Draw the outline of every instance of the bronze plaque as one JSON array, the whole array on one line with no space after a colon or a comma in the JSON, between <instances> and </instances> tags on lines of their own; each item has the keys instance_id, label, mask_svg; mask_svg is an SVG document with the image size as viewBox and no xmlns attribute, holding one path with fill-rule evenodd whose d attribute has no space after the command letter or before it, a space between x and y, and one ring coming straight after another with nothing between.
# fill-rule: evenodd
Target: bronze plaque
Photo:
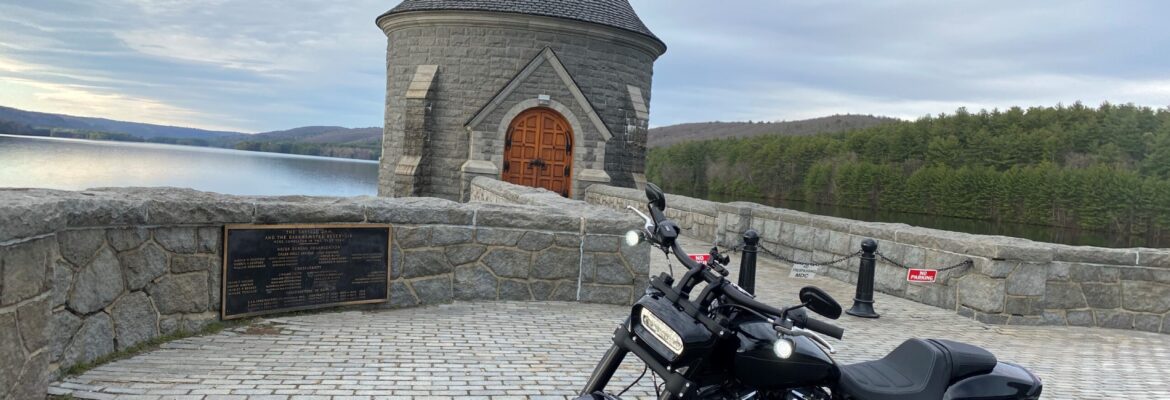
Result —
<instances>
[{"instance_id":1,"label":"bronze plaque","mask_svg":"<svg viewBox=\"0 0 1170 400\"><path fill-rule=\"evenodd\" d=\"M340 305L384 302L388 300L391 229L389 225L371 224L337 225L225 225L224 242L224 256L221 316L224 320L271 313L311 309Z\"/></svg>"}]
</instances>

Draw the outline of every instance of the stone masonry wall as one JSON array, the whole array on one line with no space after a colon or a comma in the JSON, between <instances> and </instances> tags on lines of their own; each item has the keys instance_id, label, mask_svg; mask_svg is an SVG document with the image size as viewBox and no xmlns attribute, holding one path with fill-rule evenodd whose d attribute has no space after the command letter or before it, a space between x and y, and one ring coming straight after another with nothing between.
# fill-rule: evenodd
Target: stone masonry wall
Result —
<instances>
[{"instance_id":1,"label":"stone masonry wall","mask_svg":"<svg viewBox=\"0 0 1170 400\"><path fill-rule=\"evenodd\" d=\"M619 298L625 295L627 285L633 285L634 291L629 293L631 303L643 294L642 290L649 285L649 270L650 246L644 243L634 247L624 246L622 236L591 234L595 229L590 226L590 219L582 219L584 240L581 244L581 299L587 301L597 298ZM517 185L488 178L478 177L472 181L471 202L536 205L564 209L593 209L598 207L588 206L582 201L568 199L548 190ZM628 230L641 226L641 219L631 214L623 214Z\"/></svg>"},{"instance_id":2,"label":"stone masonry wall","mask_svg":"<svg viewBox=\"0 0 1170 400\"><path fill-rule=\"evenodd\" d=\"M463 126L526 65L546 47L553 49L614 137L605 143L590 143L591 147L604 146L606 170L616 185L633 186L633 180L630 166L642 164L629 162L625 145L627 126L638 126L628 118L631 108L627 85L639 87L649 105L653 61L658 56L650 51L621 41L604 39L591 31L622 31L579 22L535 16L522 16L502 13L490 18L484 13L468 13L477 20L473 24L469 19L433 20L397 26L388 31L385 127L380 177L381 192L386 196L388 181L403 150L405 94L418 65L438 65L438 73L434 81L432 107L435 125L427 144L436 151L428 155L430 162L421 173L431 179L422 191L425 195L459 200L461 188L460 166L469 158L469 134ZM478 158L489 159L502 154L502 147L486 146L476 151L492 152ZM566 105L576 102L556 93L545 93L558 96L553 99ZM576 139L583 142L593 134L591 125ZM383 22L414 17L406 14L384 18ZM498 121L493 121L489 129L479 135L493 135ZM541 24L528 24L516 19L534 20ZM506 110L514 104L504 104L500 107ZM586 126L585 115L577 115Z\"/></svg>"},{"instance_id":3,"label":"stone masonry wall","mask_svg":"<svg viewBox=\"0 0 1170 400\"><path fill-rule=\"evenodd\" d=\"M713 202L676 195L668 195L665 215L677 223L685 236L701 239L714 241L718 238L716 234L720 229L718 224L719 204ZM587 191L584 198L587 203L608 207L613 209L624 210L626 206L631 206L646 214L646 199L644 191L605 185L593 185Z\"/></svg>"},{"instance_id":4,"label":"stone masonry wall","mask_svg":"<svg viewBox=\"0 0 1170 400\"><path fill-rule=\"evenodd\" d=\"M679 218L669 210L677 203L688 208L680 214L696 213L693 209L716 210L717 227L723 246L738 244L748 228L759 231L762 245L782 256L799 261L824 262L857 252L863 239L874 238L879 244L878 251L891 259L915 268L939 268L971 259L975 265L940 272L936 283L910 283L906 281L906 270L879 259L875 273L875 290L954 311L960 314L993 324L1091 326L1170 333L1170 250L1142 248L1116 249L1052 244L999 236L984 236L929 229L900 224L863 222L824 216L742 202L724 204L667 195L668 217ZM643 191L594 185L587 190L586 202L620 209L630 203L643 208L645 199ZM836 279L856 283L859 264L857 259L823 268L820 272ZM688 236L710 225L694 224L689 228L680 222ZM710 211L701 211L701 215L710 216Z\"/></svg>"},{"instance_id":5,"label":"stone masonry wall","mask_svg":"<svg viewBox=\"0 0 1170 400\"><path fill-rule=\"evenodd\" d=\"M375 223L392 225L390 302L365 307L397 308L465 300L556 300L630 304L638 293L635 272L648 270L649 253L619 249L620 235L638 223L625 215L579 202L572 208L535 205L461 204L434 198L382 198L242 197L176 189L98 189L80 192L27 189L0 189L0 399L43 398L50 378L58 371L178 330L196 330L219 318L224 224L337 223Z\"/></svg>"}]
</instances>

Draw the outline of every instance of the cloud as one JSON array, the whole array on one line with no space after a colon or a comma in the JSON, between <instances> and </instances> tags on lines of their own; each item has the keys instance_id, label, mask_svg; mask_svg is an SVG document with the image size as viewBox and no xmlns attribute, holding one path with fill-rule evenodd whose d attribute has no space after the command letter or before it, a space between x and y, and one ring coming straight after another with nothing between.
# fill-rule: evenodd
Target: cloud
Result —
<instances>
[{"instance_id":1,"label":"cloud","mask_svg":"<svg viewBox=\"0 0 1170 400\"><path fill-rule=\"evenodd\" d=\"M40 104L42 108L51 106L71 110L70 114L100 116L104 118L168 125L193 126L197 125L216 130L239 130L238 126L220 125L233 122L229 119L214 120L211 115L195 110L176 107L155 99L129 96L108 93L108 88L68 85L20 79L5 79L0 82L0 91L30 104Z\"/></svg>"},{"instance_id":2,"label":"cloud","mask_svg":"<svg viewBox=\"0 0 1170 400\"><path fill-rule=\"evenodd\" d=\"M385 38L372 21L389 6L370 0L331 4L309 1L124 1L0 3L0 59L0 78L10 90L0 91L0 104L40 111L212 128L234 127L244 131L265 131L308 125L378 126L383 108ZM106 114L110 110L137 110L141 115L125 112Z\"/></svg>"},{"instance_id":3,"label":"cloud","mask_svg":"<svg viewBox=\"0 0 1170 400\"><path fill-rule=\"evenodd\" d=\"M194 35L180 30L172 29L162 30L135 30L115 33L117 37L133 50L146 55L173 59L182 62L193 62L233 69L238 69L265 74L290 69L276 56L283 50L287 50L282 44L267 42L250 37L236 36L223 40Z\"/></svg>"},{"instance_id":4,"label":"cloud","mask_svg":"<svg viewBox=\"0 0 1170 400\"><path fill-rule=\"evenodd\" d=\"M876 114L908 118L953 111L961 105L971 109L1110 101L1164 107L1170 97L1170 56L1158 47L1170 40L1163 16L1170 14L1170 4L1162 2L1034 1L959 1L895 0L878 2L745 0L732 2L701 0L631 0L642 19L670 48L656 64L651 109L653 126L711 120L789 120L838 113ZM372 20L397 2L381 0L326 2L310 0L62 0L0 2L0 104L34 110L213 128L233 127L247 131L266 131L308 125L377 126L382 122L385 81L385 39Z\"/></svg>"},{"instance_id":5,"label":"cloud","mask_svg":"<svg viewBox=\"0 0 1170 400\"><path fill-rule=\"evenodd\" d=\"M656 65L651 121L656 126L700 120L778 120L820 116L829 111L909 117L953 111L961 105L970 109L1065 104L1080 100L1090 104L1106 101L1166 107L1165 83L1170 77L1170 57L1155 48L1170 39L1170 31L1158 17L1170 13L1170 5L1157 2L1104 3L1087 1L1035 2L978 1L807 2L779 1L726 3L682 0L666 3L646 1L633 3L647 25L671 47Z\"/></svg>"}]
</instances>

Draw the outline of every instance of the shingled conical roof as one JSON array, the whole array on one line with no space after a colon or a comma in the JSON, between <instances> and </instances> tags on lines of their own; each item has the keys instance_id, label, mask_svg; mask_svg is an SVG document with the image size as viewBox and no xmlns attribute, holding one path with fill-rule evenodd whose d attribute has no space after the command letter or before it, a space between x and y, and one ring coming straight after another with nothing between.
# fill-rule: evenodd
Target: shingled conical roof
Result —
<instances>
[{"instance_id":1,"label":"shingled conical roof","mask_svg":"<svg viewBox=\"0 0 1170 400\"><path fill-rule=\"evenodd\" d=\"M627 0L405 0L400 4L378 17L380 18L395 14L422 11L447 10L462 10L500 12L544 16L569 19L593 23L622 29L648 36L661 42L640 20Z\"/></svg>"}]
</instances>

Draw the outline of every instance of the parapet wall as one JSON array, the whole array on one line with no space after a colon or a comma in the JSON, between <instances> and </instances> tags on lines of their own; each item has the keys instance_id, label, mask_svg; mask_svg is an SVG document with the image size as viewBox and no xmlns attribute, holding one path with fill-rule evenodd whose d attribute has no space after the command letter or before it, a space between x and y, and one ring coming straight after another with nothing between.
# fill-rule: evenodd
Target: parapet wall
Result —
<instances>
[{"instance_id":1,"label":"parapet wall","mask_svg":"<svg viewBox=\"0 0 1170 400\"><path fill-rule=\"evenodd\" d=\"M893 260L913 268L940 268L971 259L975 266L940 271L937 283L908 283L906 270L878 258L875 287L878 291L955 311L960 314L993 324L1091 326L1170 333L1170 250L1142 248L1117 249L1050 244L1009 237L974 235L897 224L862 222L764 206L748 202L720 203L667 195L667 216L680 220L684 235L704 239L717 232L723 246L738 244L747 228L760 233L762 246L795 261L825 262L858 252L863 238L874 238L879 244L878 252ZM617 209L629 204L644 210L645 194L638 190L596 185L589 188L584 199L590 203ZM858 259L821 268L821 274L852 283L857 282Z\"/></svg>"},{"instance_id":2,"label":"parapet wall","mask_svg":"<svg viewBox=\"0 0 1170 400\"><path fill-rule=\"evenodd\" d=\"M668 195L668 206L664 213L667 217L676 222L687 236L704 240L717 241L719 232L718 217L721 207L727 208L719 203L677 195ZM584 197L587 203L603 206L614 209L623 210L630 205L645 214L647 199L643 190L617 187L605 185L593 185L588 188Z\"/></svg>"},{"instance_id":3,"label":"parapet wall","mask_svg":"<svg viewBox=\"0 0 1170 400\"><path fill-rule=\"evenodd\" d=\"M179 330L196 330L219 318L224 224L343 223L392 224L390 301L371 307L398 308L465 300L557 300L629 304L645 285L650 253L620 247L622 233L640 224L635 218L580 202L554 207L541 205L465 204L430 198L241 197L178 189L94 189L80 192L27 189L0 189L0 399L44 398L49 379L62 370Z\"/></svg>"},{"instance_id":4,"label":"parapet wall","mask_svg":"<svg viewBox=\"0 0 1170 400\"><path fill-rule=\"evenodd\" d=\"M647 244L631 247L624 245L621 235L642 225L642 219L627 213L615 212L606 208L590 205L583 201L568 199L548 190L517 185L485 177L476 177L471 181L470 200L474 203L488 203L538 206L546 209L571 210L581 218L582 256L580 263L580 300L591 301L595 298L611 298L623 296L629 284L633 285L629 295L631 305L640 296L649 283L650 248ZM594 226L601 220L616 219L625 222L620 232ZM615 246L620 250L613 254Z\"/></svg>"}]
</instances>

